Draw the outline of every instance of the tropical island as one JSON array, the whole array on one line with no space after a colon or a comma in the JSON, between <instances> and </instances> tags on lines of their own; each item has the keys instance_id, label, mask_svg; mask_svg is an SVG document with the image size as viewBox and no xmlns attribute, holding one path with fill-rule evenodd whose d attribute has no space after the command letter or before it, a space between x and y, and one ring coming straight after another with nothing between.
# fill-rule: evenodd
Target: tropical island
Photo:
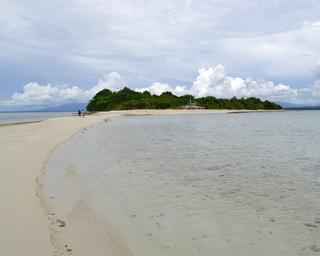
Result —
<instances>
[{"instance_id":1,"label":"tropical island","mask_svg":"<svg viewBox=\"0 0 320 256\"><path fill-rule=\"evenodd\" d=\"M165 92L160 95L151 94L149 91L137 92L126 87L119 91L115 92L108 89L105 89L97 93L90 101L87 107L87 111L103 111L120 110L143 109L177 109L192 105L200 108L211 109L228 109L241 110L245 109L252 110L278 110L283 108L279 105L267 100L264 101L258 98L253 97L247 98L239 98L233 97L230 99L219 99L211 96L196 98L191 95L177 96L169 92Z\"/></svg>"}]
</instances>

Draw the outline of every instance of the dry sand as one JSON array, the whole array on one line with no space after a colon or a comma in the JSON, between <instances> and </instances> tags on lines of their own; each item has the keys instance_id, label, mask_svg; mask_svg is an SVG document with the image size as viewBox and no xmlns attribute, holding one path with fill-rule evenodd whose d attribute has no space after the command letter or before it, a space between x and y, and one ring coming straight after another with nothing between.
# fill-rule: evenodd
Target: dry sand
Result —
<instances>
[{"instance_id":1,"label":"dry sand","mask_svg":"<svg viewBox=\"0 0 320 256\"><path fill-rule=\"evenodd\" d=\"M109 117L124 115L150 115L191 114L210 114L236 112L248 112L246 111L214 110L135 110L131 111L115 111L87 116L85 118L71 117L56 118L36 123L6 126L0 126L0 196L1 200L0 209L0 256L39 256L54 255L55 250L51 235L49 219L40 199L41 184L36 181L42 175L42 169L49 157L51 152L58 146L65 142L78 132L85 128L103 121Z\"/></svg>"}]
</instances>

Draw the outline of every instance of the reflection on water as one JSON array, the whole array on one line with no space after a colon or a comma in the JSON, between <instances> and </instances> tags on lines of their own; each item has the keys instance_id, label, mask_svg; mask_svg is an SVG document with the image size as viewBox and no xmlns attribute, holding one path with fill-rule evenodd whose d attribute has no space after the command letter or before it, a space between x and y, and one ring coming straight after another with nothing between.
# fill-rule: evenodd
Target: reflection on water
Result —
<instances>
[{"instance_id":1,"label":"reflection on water","mask_svg":"<svg viewBox=\"0 0 320 256\"><path fill-rule=\"evenodd\" d=\"M64 214L70 218L74 203L79 201L79 195L99 218L101 225L112 222L132 253L151 255L258 255L313 255L320 250L320 119L320 111L304 111L300 112L232 114L216 115L120 117L95 127L61 148L48 164L47 193L57 196L57 203L65 201ZM68 187L76 181L79 186L69 201L61 193L63 186ZM69 177L60 182L58 187L55 181L67 173ZM67 168L72 165L72 176Z\"/></svg>"}]
</instances>

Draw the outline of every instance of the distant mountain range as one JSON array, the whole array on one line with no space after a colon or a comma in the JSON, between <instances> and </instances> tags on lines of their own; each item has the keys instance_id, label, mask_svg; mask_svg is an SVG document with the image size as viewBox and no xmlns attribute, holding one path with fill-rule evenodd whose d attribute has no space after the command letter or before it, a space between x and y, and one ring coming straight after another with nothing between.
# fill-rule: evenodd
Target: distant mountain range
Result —
<instances>
[{"instance_id":1,"label":"distant mountain range","mask_svg":"<svg viewBox=\"0 0 320 256\"><path fill-rule=\"evenodd\" d=\"M38 107L36 108L29 107L21 108L1 109L0 108L0 113L7 113L14 112L18 113L29 112L78 112L78 110L85 111L87 110L87 103L68 103L70 104L59 105L61 106L56 106L41 108Z\"/></svg>"},{"instance_id":2,"label":"distant mountain range","mask_svg":"<svg viewBox=\"0 0 320 256\"><path fill-rule=\"evenodd\" d=\"M50 107L38 110L36 111L47 112L76 112L79 110L87 110L87 103L68 103L70 104L65 104L60 106ZM285 109L292 110L320 110L320 105L314 105L300 104L296 104L285 102L274 102L281 106Z\"/></svg>"},{"instance_id":3,"label":"distant mountain range","mask_svg":"<svg viewBox=\"0 0 320 256\"><path fill-rule=\"evenodd\" d=\"M320 110L320 106L301 106L299 107L289 107L283 109L290 110Z\"/></svg>"},{"instance_id":4,"label":"distant mountain range","mask_svg":"<svg viewBox=\"0 0 320 256\"><path fill-rule=\"evenodd\" d=\"M43 109L24 110L18 109L20 110L9 110L11 111L6 110L0 111L1 112L76 112L79 110L87 110L87 103L68 103L70 104L66 104L58 106L42 108ZM320 110L320 105L316 105L298 104L294 104L286 102L281 102L277 101L279 102L274 102L280 105L283 109L292 110Z\"/></svg>"},{"instance_id":5,"label":"distant mountain range","mask_svg":"<svg viewBox=\"0 0 320 256\"><path fill-rule=\"evenodd\" d=\"M65 104L60 106L50 107L38 110L38 111L45 112L77 112L79 110L86 110L87 104L88 103L72 103L68 104Z\"/></svg>"},{"instance_id":6,"label":"distant mountain range","mask_svg":"<svg viewBox=\"0 0 320 256\"><path fill-rule=\"evenodd\" d=\"M277 101L279 102L275 102L280 105L285 109L292 110L320 110L320 105L314 105L300 104L296 104L285 102L281 102Z\"/></svg>"}]
</instances>

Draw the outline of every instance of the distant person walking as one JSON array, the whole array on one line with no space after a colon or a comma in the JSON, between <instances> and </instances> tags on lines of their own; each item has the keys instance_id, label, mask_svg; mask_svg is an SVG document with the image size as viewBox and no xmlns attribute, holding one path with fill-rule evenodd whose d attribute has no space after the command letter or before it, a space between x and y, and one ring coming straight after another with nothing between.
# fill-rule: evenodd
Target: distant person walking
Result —
<instances>
[{"instance_id":1,"label":"distant person walking","mask_svg":"<svg viewBox=\"0 0 320 256\"><path fill-rule=\"evenodd\" d=\"M78 109L78 116L81 117L81 113L82 114L80 109L79 111Z\"/></svg>"}]
</instances>

